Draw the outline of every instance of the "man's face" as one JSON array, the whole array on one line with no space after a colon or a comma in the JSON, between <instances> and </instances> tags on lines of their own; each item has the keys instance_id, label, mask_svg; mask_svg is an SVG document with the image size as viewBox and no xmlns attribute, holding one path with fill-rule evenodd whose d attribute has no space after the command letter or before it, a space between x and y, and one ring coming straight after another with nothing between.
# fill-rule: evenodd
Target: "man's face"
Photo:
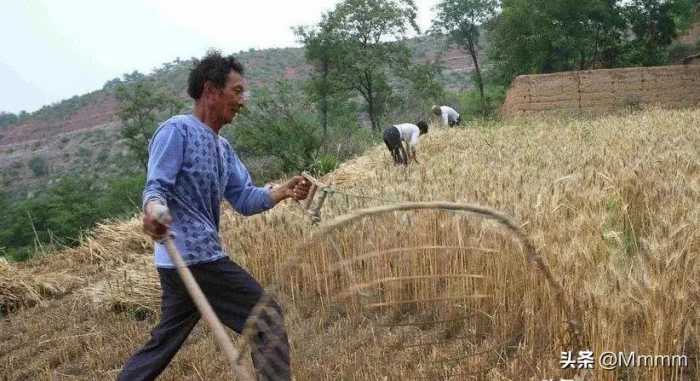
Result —
<instances>
[{"instance_id":1,"label":"man's face","mask_svg":"<svg viewBox=\"0 0 700 381\"><path fill-rule=\"evenodd\" d=\"M245 105L246 97L247 83L243 77L237 72L233 70L229 73L225 87L219 90L218 97L217 107L221 117L223 124L227 124L231 122L235 116Z\"/></svg>"}]
</instances>

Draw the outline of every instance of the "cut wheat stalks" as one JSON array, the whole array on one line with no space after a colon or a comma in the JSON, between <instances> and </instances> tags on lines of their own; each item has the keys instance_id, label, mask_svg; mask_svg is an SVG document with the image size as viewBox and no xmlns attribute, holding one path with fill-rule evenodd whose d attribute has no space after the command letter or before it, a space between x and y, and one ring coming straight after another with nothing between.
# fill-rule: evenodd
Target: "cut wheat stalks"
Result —
<instances>
[{"instance_id":1,"label":"cut wheat stalks","mask_svg":"<svg viewBox=\"0 0 700 381\"><path fill-rule=\"evenodd\" d=\"M60 272L41 274L36 274L25 269L18 269L3 258L0 258L0 311L32 306L37 304L41 305L48 298L62 295L66 293L71 283L76 281L79 277L70 275L64 272Z\"/></svg>"}]
</instances>

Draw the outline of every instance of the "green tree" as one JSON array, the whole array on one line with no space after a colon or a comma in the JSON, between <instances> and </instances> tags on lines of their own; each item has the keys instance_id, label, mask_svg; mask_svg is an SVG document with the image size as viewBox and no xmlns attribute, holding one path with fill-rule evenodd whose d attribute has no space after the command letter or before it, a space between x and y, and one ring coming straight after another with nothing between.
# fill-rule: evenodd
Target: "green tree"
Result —
<instances>
[{"instance_id":1,"label":"green tree","mask_svg":"<svg viewBox=\"0 0 700 381\"><path fill-rule=\"evenodd\" d=\"M397 73L400 81L394 79L394 86L401 95L401 101L394 107L395 113L404 118L419 120L425 118L425 111L432 105L442 102L445 96L445 90L440 81L442 74L442 66L441 66L438 61L421 64L413 64L407 65Z\"/></svg>"},{"instance_id":2,"label":"green tree","mask_svg":"<svg viewBox=\"0 0 700 381\"><path fill-rule=\"evenodd\" d=\"M692 9L688 0L672 0L668 1L652 0L631 0L624 8L625 13L635 37L631 44L633 48L632 61L645 66L661 65L668 61L668 48L676 37L678 28L676 20L689 16Z\"/></svg>"},{"instance_id":3,"label":"green tree","mask_svg":"<svg viewBox=\"0 0 700 381\"><path fill-rule=\"evenodd\" d=\"M537 0L503 0L501 6L502 11L489 25L489 56L495 64L496 74L503 84L509 83L512 78L520 74L545 73L560 71L629 66L665 64L669 62L669 53L673 39L679 31L688 26L693 16L693 9L697 9L697 0L563 0L559 1Z\"/></svg>"},{"instance_id":4,"label":"green tree","mask_svg":"<svg viewBox=\"0 0 700 381\"><path fill-rule=\"evenodd\" d=\"M0 111L0 128L16 123L19 120L18 116L12 113L8 113L3 111Z\"/></svg>"},{"instance_id":5,"label":"green tree","mask_svg":"<svg viewBox=\"0 0 700 381\"><path fill-rule=\"evenodd\" d=\"M0 244L12 258L22 260L30 257L36 246L59 245L71 246L77 244L83 231L92 227L98 221L105 218L126 216L135 212L138 208L144 183L144 174L106 179L107 186L100 186L92 177L64 177L55 185L33 198L9 203L7 196L0 193L0 205L6 218L0 219Z\"/></svg>"},{"instance_id":6,"label":"green tree","mask_svg":"<svg viewBox=\"0 0 700 381\"><path fill-rule=\"evenodd\" d=\"M49 167L47 162L45 158L41 156L35 156L28 162L28 166L32 172L35 177L41 177L47 175L49 171Z\"/></svg>"},{"instance_id":7,"label":"green tree","mask_svg":"<svg viewBox=\"0 0 700 381\"><path fill-rule=\"evenodd\" d=\"M0 246L6 247L10 253L16 253L20 259L28 258L34 246L50 244L71 245L78 241L81 229L91 226L95 221L98 211L94 199L94 182L87 178L63 178L58 184L50 188L45 194L41 194L34 198L14 203L6 212L9 218L0 225Z\"/></svg>"},{"instance_id":8,"label":"green tree","mask_svg":"<svg viewBox=\"0 0 700 381\"><path fill-rule=\"evenodd\" d=\"M33 206L38 202L32 199L17 202L13 204L8 203L7 207L4 211L5 218L0 219L0 246L4 247L7 254L18 259L25 259L29 257L28 248L32 247L34 242L34 226L33 221L37 221L36 217L41 217L42 209ZM48 241L48 236L44 236L41 232L37 232L40 240ZM32 212L36 212L38 216L34 216Z\"/></svg>"},{"instance_id":9,"label":"green tree","mask_svg":"<svg viewBox=\"0 0 700 381\"><path fill-rule=\"evenodd\" d=\"M333 58L335 64L330 69L335 71L334 75L345 90L355 92L361 96L365 103L373 131L378 131L381 124L381 118L386 112L393 95L392 88L389 84L389 73L408 65L410 54L404 40L409 28L419 31L415 21L416 15L416 6L412 0L344 0L325 16L319 25L319 30L326 31L337 37Z\"/></svg>"},{"instance_id":10,"label":"green tree","mask_svg":"<svg viewBox=\"0 0 700 381\"><path fill-rule=\"evenodd\" d=\"M695 23L700 21L700 0L673 0L671 3L671 13L674 19L674 22L677 28L678 33L681 34L684 32Z\"/></svg>"},{"instance_id":11,"label":"green tree","mask_svg":"<svg viewBox=\"0 0 700 381\"><path fill-rule=\"evenodd\" d=\"M99 205L100 213L100 217L104 218L109 217L118 217L127 216L134 213L140 208L142 194L145 184L145 177L143 173L130 175L109 179L105 188L99 192L97 205Z\"/></svg>"},{"instance_id":12,"label":"green tree","mask_svg":"<svg viewBox=\"0 0 700 381\"><path fill-rule=\"evenodd\" d=\"M449 42L457 45L465 49L471 57L475 70L473 75L479 91L481 102L481 108L482 114L485 110L485 104L484 87L479 60L480 47L479 42L481 26L494 15L499 1L493 0L443 0L437 4L437 15L433 22L433 31L446 34Z\"/></svg>"},{"instance_id":13,"label":"green tree","mask_svg":"<svg viewBox=\"0 0 700 381\"><path fill-rule=\"evenodd\" d=\"M53 239L64 245L72 245L78 242L81 231L90 227L101 217L101 211L97 201L98 189L94 180L86 177L64 177L48 194L42 203L46 205L46 214L41 221L34 221L38 224L38 229L47 232L51 232Z\"/></svg>"},{"instance_id":14,"label":"green tree","mask_svg":"<svg viewBox=\"0 0 700 381\"><path fill-rule=\"evenodd\" d=\"M301 27L295 28L295 32L299 39L304 44L306 61L313 65L315 69L305 87L305 92L311 101L315 102L317 106L324 140L328 133L329 115L351 96L340 82L337 75L339 67L342 63L339 59L340 50L342 42L332 25L327 19L327 15L323 15L323 20L318 28L307 28Z\"/></svg>"},{"instance_id":15,"label":"green tree","mask_svg":"<svg viewBox=\"0 0 700 381\"><path fill-rule=\"evenodd\" d=\"M131 73L125 73L123 76L123 81L133 83L140 82L146 79L145 75L136 70Z\"/></svg>"},{"instance_id":16,"label":"green tree","mask_svg":"<svg viewBox=\"0 0 700 381\"><path fill-rule=\"evenodd\" d=\"M123 83L121 79L117 77L116 77L104 83L102 90L110 91L116 89L119 85Z\"/></svg>"},{"instance_id":17,"label":"green tree","mask_svg":"<svg viewBox=\"0 0 700 381\"><path fill-rule=\"evenodd\" d=\"M247 107L236 122L232 132L232 141L235 142L236 150L245 155L261 157L274 157L282 161L282 168L285 173L296 172L309 167L314 161L321 143L321 139L316 124L312 105L298 98L298 89L294 88L292 84L286 81L277 81L274 92L264 89L256 94L255 102Z\"/></svg>"},{"instance_id":18,"label":"green tree","mask_svg":"<svg viewBox=\"0 0 700 381\"><path fill-rule=\"evenodd\" d=\"M7 229L10 224L11 210L11 205L9 201L9 197L5 191L0 191L0 210L3 210L5 217L0 219L0 256L4 256L7 249L7 243L4 237L5 233Z\"/></svg>"},{"instance_id":19,"label":"green tree","mask_svg":"<svg viewBox=\"0 0 700 381\"><path fill-rule=\"evenodd\" d=\"M116 96L120 103L120 108L118 114L122 123L121 135L126 141L127 147L138 162L146 168L148 160L148 144L157 126L157 121L162 114L173 115L180 111L184 106L184 102L177 98L169 95L157 88L153 82L143 80L132 84L119 84L116 89Z\"/></svg>"},{"instance_id":20,"label":"green tree","mask_svg":"<svg viewBox=\"0 0 700 381\"><path fill-rule=\"evenodd\" d=\"M539 0L502 0L500 13L488 24L489 38L489 56L494 64L495 74L502 84L507 84L517 75L620 66L624 55L624 34L627 28L620 8L615 0L563 0L559 1Z\"/></svg>"}]
</instances>

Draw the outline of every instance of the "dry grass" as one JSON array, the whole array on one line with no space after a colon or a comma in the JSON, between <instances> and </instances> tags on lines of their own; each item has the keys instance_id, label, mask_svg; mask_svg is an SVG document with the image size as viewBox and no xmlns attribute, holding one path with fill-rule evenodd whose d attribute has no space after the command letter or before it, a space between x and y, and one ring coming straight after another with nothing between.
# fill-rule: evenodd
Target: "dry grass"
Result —
<instances>
[{"instance_id":1,"label":"dry grass","mask_svg":"<svg viewBox=\"0 0 700 381\"><path fill-rule=\"evenodd\" d=\"M35 273L31 271L19 271L13 264L9 263L4 259L0 257L0 312L5 311L10 311L20 307L27 307L41 303L47 298L58 296L66 292L66 284L77 279L77 278L67 274L64 271L59 271L48 273Z\"/></svg>"},{"instance_id":2,"label":"dry grass","mask_svg":"<svg viewBox=\"0 0 700 381\"><path fill-rule=\"evenodd\" d=\"M650 111L591 120L539 118L500 125L476 125L466 130L434 130L420 142L420 164L405 169L393 167L384 148L378 147L322 179L340 191L368 197L358 198L332 194L323 211L325 220L359 209L385 205L387 201L446 201L486 205L512 216L531 240L562 289L581 326L582 347L598 352L606 350L696 356L700 345L698 314L700 267L700 111ZM472 214L438 211L394 212L356 220L311 243L311 227L291 202L262 215L243 219L227 211L222 219L222 238L236 260L249 269L266 285L275 284L286 311L297 380L377 379L491 379L514 380L574 376L559 369L559 354L573 345L565 307L514 236L495 222ZM23 310L0 322L0 377L8 379L112 379L125 359L144 340L157 315L159 288L148 252L151 248L134 221L102 226L79 248L16 267L0 263L0 297L20 306L30 299L45 300L45 305ZM208 334L199 327L162 379L225 379L227 365ZM589 379L671 380L700 379L695 358L686 369L622 369L578 374ZM35 280L62 274L72 277L65 290L51 295L16 290L20 280L36 290Z\"/></svg>"}]
</instances>

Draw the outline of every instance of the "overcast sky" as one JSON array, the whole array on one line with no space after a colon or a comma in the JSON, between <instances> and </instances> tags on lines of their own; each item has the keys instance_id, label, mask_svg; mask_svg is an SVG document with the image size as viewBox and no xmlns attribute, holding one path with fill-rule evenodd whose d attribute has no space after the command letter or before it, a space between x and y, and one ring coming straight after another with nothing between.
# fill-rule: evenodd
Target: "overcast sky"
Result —
<instances>
[{"instance_id":1,"label":"overcast sky","mask_svg":"<svg viewBox=\"0 0 700 381\"><path fill-rule=\"evenodd\" d=\"M291 26L317 24L322 13L332 9L338 0L219 0L182 1L178 0L122 0L118 1L84 0L2 0L0 10L0 110L17 113L21 110L32 112L44 105L101 88L106 81L135 70L145 73L178 57L183 59L202 56L208 48L215 47L227 53L234 53L242 50L297 46ZM422 31L429 27L434 13L431 9L439 0L415 0L419 10L418 23Z\"/></svg>"}]
</instances>

